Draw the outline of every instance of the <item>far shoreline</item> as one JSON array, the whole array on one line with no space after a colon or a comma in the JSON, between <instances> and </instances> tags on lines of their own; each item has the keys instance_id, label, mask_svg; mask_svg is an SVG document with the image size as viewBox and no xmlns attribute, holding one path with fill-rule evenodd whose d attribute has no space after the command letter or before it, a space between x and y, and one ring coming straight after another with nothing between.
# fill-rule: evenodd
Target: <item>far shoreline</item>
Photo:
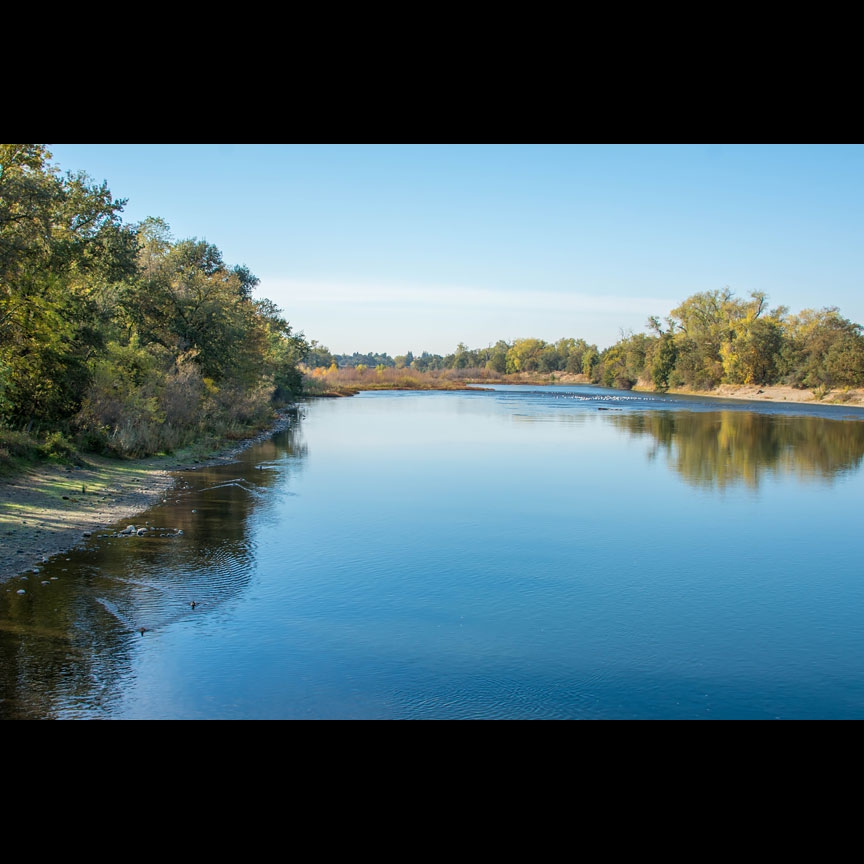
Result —
<instances>
[{"instance_id":1,"label":"far shoreline","mask_svg":"<svg viewBox=\"0 0 864 864\"><path fill-rule=\"evenodd\" d=\"M334 375L315 376L309 380L310 388L306 398L349 398L365 392L389 392L393 391L420 392L439 390L458 391L499 385L603 387L580 374L558 372L552 373L519 373L507 375L466 370L461 374L414 373L410 370L391 370L392 377L384 376L372 369L360 374L347 368ZM722 385L712 390L699 390L687 388L672 388L664 392L643 382L629 390L612 388L619 392L643 393L649 395L675 395L705 399L732 400L757 403L770 403L829 407L864 408L864 389L836 389L819 396L812 390L783 385Z\"/></svg>"},{"instance_id":2,"label":"far shoreline","mask_svg":"<svg viewBox=\"0 0 864 864\"><path fill-rule=\"evenodd\" d=\"M813 390L795 388L788 385L722 385L714 389L706 391L684 388L671 388L664 395L677 395L708 399L747 401L745 402L813 405L828 407L851 407L864 408L864 389L845 389L830 391L819 399ZM531 384L601 386L592 383L583 375L563 375L559 374L545 377L526 375L523 382ZM663 396L664 392L650 386L638 385L630 391L623 390L619 392L631 392Z\"/></svg>"},{"instance_id":3,"label":"far shoreline","mask_svg":"<svg viewBox=\"0 0 864 864\"><path fill-rule=\"evenodd\" d=\"M826 394L822 399L818 398L814 392L781 385L764 386L750 385L724 385L714 390L706 392L682 389L668 390L669 394L724 400L731 400L755 403L802 405L830 408L853 408L864 409L864 390L852 390L836 391Z\"/></svg>"}]
</instances>

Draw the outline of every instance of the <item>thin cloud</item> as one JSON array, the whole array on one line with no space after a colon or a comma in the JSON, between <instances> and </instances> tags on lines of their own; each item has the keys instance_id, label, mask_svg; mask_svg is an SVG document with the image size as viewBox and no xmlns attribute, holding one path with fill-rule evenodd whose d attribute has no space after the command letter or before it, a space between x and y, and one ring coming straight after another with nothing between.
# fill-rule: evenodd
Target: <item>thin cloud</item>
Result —
<instances>
[{"instance_id":1,"label":"thin cloud","mask_svg":"<svg viewBox=\"0 0 864 864\"><path fill-rule=\"evenodd\" d=\"M665 316L677 303L668 299L596 294L582 292L562 293L547 290L517 291L447 285L378 283L331 280L264 278L259 291L279 306L292 324L307 337L339 353L373 350L397 355L408 350L447 354L460 343L475 347L523 338L537 338L552 342L562 338L582 338L602 349L616 343L624 332L643 332L650 316Z\"/></svg>"},{"instance_id":2,"label":"thin cloud","mask_svg":"<svg viewBox=\"0 0 864 864\"><path fill-rule=\"evenodd\" d=\"M676 301L665 298L652 298L580 293L566 293L546 291L497 291L490 289L470 287L408 285L387 285L307 280L269 281L266 287L279 296L307 306L314 305L364 306L377 305L392 307L433 307L450 311L496 309L542 313L624 315L631 316L643 308L648 315L664 315L676 305Z\"/></svg>"}]
</instances>

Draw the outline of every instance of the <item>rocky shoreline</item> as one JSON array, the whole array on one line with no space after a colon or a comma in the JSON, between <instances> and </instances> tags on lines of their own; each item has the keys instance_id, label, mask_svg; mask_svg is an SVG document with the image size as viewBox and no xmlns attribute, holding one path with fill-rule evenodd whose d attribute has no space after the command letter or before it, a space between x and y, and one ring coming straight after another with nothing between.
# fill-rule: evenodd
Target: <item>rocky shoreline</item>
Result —
<instances>
[{"instance_id":1,"label":"rocky shoreline","mask_svg":"<svg viewBox=\"0 0 864 864\"><path fill-rule=\"evenodd\" d=\"M0 583L39 567L48 560L78 546L91 535L117 529L120 523L133 520L136 516L161 501L176 484L178 472L232 462L247 449L290 427L294 421L294 412L288 411L278 415L273 425L260 434L204 456L191 457L187 454L130 461L88 456L80 466L46 465L34 468L14 477L0 479Z\"/></svg>"}]
</instances>

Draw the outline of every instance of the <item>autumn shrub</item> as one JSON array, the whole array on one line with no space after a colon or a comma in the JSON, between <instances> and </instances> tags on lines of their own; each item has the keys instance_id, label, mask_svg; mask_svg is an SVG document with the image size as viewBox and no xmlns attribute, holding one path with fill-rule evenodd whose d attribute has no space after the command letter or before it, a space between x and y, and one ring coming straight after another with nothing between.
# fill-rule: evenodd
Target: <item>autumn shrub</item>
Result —
<instances>
[{"instance_id":1,"label":"autumn shrub","mask_svg":"<svg viewBox=\"0 0 864 864\"><path fill-rule=\"evenodd\" d=\"M198 367L193 362L180 362L171 374L165 377L160 399L161 409L167 424L178 429L192 429L200 423L203 402L207 393L213 392L213 384L204 380Z\"/></svg>"},{"instance_id":2,"label":"autumn shrub","mask_svg":"<svg viewBox=\"0 0 864 864\"><path fill-rule=\"evenodd\" d=\"M268 384L263 384L251 389L238 385L223 386L213 397L216 413L213 419L228 428L240 426L256 426L268 423L272 417L272 403L273 387Z\"/></svg>"}]
</instances>

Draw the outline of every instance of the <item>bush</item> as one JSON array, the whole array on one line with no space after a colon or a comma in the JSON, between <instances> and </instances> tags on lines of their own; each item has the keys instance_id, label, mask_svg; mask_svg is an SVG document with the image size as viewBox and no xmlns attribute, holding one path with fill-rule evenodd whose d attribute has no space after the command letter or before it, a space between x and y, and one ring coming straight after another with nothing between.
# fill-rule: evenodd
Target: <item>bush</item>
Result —
<instances>
[{"instance_id":1,"label":"bush","mask_svg":"<svg viewBox=\"0 0 864 864\"><path fill-rule=\"evenodd\" d=\"M14 458L35 459L38 454L38 447L36 442L27 434L0 427L0 454L6 454L1 457L6 460Z\"/></svg>"},{"instance_id":2,"label":"bush","mask_svg":"<svg viewBox=\"0 0 864 864\"><path fill-rule=\"evenodd\" d=\"M48 434L44 441L38 448L40 455L48 459L64 462L72 460L77 454L74 445L69 441L65 437L61 432L53 432Z\"/></svg>"}]
</instances>

